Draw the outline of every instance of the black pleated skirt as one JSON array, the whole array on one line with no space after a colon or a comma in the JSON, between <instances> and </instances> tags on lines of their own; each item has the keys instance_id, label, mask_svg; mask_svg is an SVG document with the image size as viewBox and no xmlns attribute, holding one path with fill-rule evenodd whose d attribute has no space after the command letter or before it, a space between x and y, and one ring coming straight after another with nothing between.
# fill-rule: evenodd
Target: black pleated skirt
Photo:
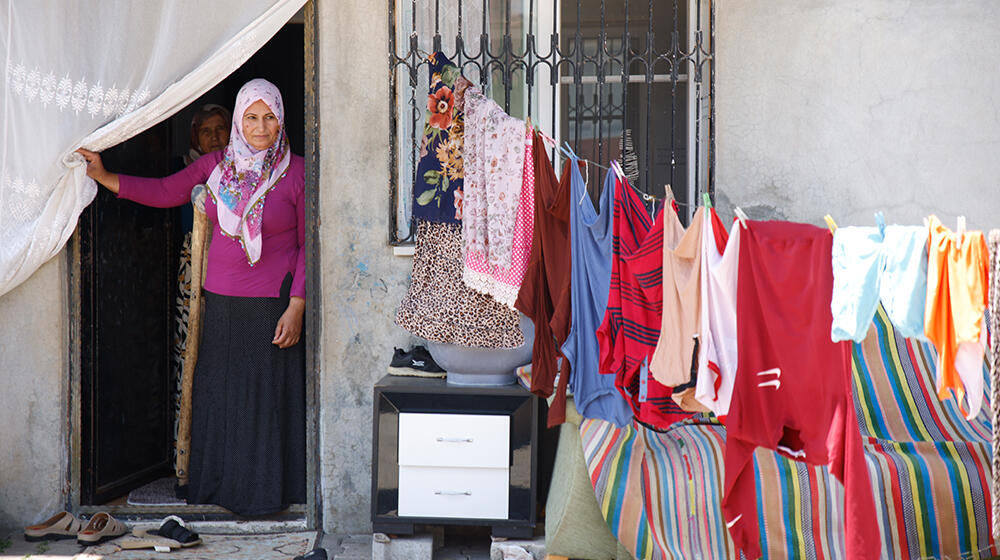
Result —
<instances>
[{"instance_id":1,"label":"black pleated skirt","mask_svg":"<svg viewBox=\"0 0 1000 560\"><path fill-rule=\"evenodd\" d=\"M202 341L194 377L192 409L192 435L188 503L216 504L242 516L259 516L281 511L294 503L305 503L305 376L304 335L294 347L281 349L271 343L277 322L288 306L289 276L279 298L255 298L224 296L206 292Z\"/></svg>"}]
</instances>

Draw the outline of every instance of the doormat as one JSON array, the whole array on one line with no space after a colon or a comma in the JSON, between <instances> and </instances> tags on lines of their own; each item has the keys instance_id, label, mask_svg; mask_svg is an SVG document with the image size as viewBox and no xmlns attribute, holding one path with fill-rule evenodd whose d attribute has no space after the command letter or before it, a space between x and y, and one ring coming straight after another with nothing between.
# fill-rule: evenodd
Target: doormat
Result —
<instances>
[{"instance_id":1,"label":"doormat","mask_svg":"<svg viewBox=\"0 0 1000 560\"><path fill-rule=\"evenodd\" d=\"M149 506L182 505L186 504L185 500L177 498L175 492L175 486L178 480L174 477L164 477L133 490L128 494L127 501L128 505Z\"/></svg>"},{"instance_id":2,"label":"doormat","mask_svg":"<svg viewBox=\"0 0 1000 560\"><path fill-rule=\"evenodd\" d=\"M313 549L316 532L297 532L293 533L246 535L201 535L203 543L193 547L173 550L169 553L158 554L153 549L119 550L115 542L131 538L127 536L93 547L72 557L72 560L146 560L154 558L185 560L286 560L306 553Z\"/></svg>"}]
</instances>

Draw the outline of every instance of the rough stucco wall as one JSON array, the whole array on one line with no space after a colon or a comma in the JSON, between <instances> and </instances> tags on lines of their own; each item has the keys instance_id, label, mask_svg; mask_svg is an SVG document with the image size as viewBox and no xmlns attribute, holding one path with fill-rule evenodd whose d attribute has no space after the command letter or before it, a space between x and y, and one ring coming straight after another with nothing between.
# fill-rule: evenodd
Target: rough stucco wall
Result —
<instances>
[{"instance_id":1,"label":"rough stucco wall","mask_svg":"<svg viewBox=\"0 0 1000 560\"><path fill-rule=\"evenodd\" d=\"M64 362L66 354L64 282L65 274L64 258L61 254L42 267L26 282L0 298L0 427L0 506L0 527L17 527L43 520L64 507L63 483L66 473L67 457L66 452Z\"/></svg>"},{"instance_id":2,"label":"rough stucco wall","mask_svg":"<svg viewBox=\"0 0 1000 560\"><path fill-rule=\"evenodd\" d=\"M408 285L411 258L394 257L388 243L389 159L388 70L386 47L388 42L387 3L361 0L317 1L319 23L320 143L322 323L320 448L324 530L328 532L366 532L370 530L371 416L373 383L385 373L394 346L405 346L410 335L393 324L394 312Z\"/></svg>"},{"instance_id":3,"label":"rough stucco wall","mask_svg":"<svg viewBox=\"0 0 1000 560\"><path fill-rule=\"evenodd\" d=\"M1000 149L1000 74L994 70L1000 57L1000 4L990 0L955 2L948 0L771 0L764 2L717 0L717 189L721 208L742 205L753 218L780 217L819 224L828 212L842 225L874 225L873 211L884 210L887 222L919 224L924 216L934 212L952 229L957 215L967 215L969 228L987 228L1000 225L995 213L1000 207Z\"/></svg>"}]
</instances>

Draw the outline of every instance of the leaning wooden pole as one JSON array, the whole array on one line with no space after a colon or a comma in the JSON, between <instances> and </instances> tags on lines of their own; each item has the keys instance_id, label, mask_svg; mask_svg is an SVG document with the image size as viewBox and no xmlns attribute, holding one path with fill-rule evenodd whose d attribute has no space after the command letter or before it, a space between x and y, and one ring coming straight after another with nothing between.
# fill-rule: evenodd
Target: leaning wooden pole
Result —
<instances>
[{"instance_id":1,"label":"leaning wooden pole","mask_svg":"<svg viewBox=\"0 0 1000 560\"><path fill-rule=\"evenodd\" d=\"M191 254L191 289L188 330L184 352L180 405L176 446L176 475L180 486L187 485L189 478L193 381L201 334L203 304L202 295L202 287L207 258L207 249L211 228L204 210L207 190L203 185L197 185L192 193L192 202L194 207Z\"/></svg>"}]
</instances>

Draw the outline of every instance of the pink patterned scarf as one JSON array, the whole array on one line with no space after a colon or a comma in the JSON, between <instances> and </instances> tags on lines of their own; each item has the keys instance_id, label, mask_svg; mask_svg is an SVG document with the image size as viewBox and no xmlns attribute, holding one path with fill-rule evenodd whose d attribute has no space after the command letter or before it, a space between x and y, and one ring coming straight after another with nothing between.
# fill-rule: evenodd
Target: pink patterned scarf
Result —
<instances>
[{"instance_id":1,"label":"pink patterned scarf","mask_svg":"<svg viewBox=\"0 0 1000 560\"><path fill-rule=\"evenodd\" d=\"M221 231L226 235L240 242L252 267L259 260L261 253L262 216L266 193L284 176L290 162L290 150L284 122L284 107L280 92L275 85L263 79L255 79L246 83L237 94L229 144L224 151L223 159L213 171L208 181L209 191L218 207L218 220ZM279 120L278 139L267 150L257 150L250 146L244 137L242 126L243 116L249 106L259 100L264 101Z\"/></svg>"}]
</instances>

